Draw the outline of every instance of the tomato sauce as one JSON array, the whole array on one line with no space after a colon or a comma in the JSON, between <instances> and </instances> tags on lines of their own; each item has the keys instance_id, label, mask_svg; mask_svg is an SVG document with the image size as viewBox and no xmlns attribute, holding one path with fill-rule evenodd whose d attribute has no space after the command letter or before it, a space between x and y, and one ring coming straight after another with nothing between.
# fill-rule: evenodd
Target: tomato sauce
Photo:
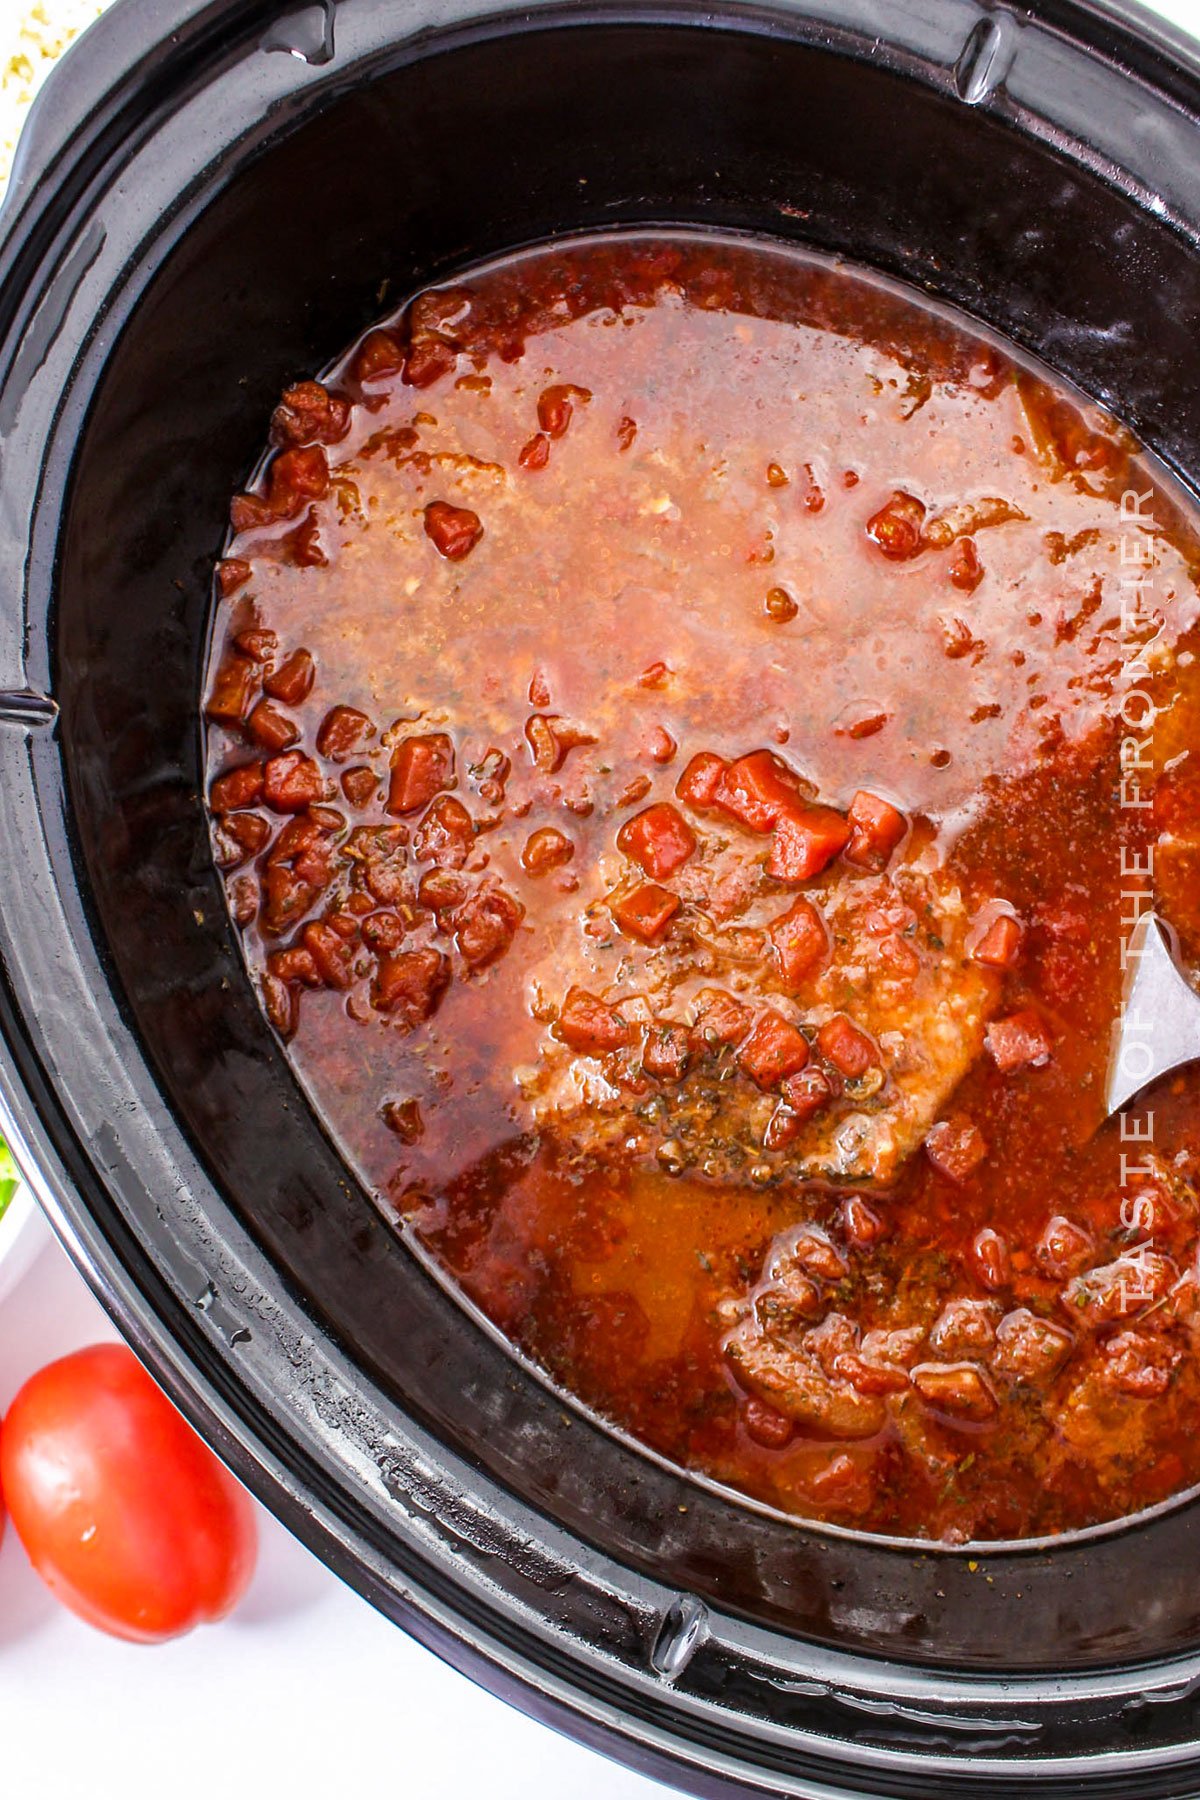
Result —
<instances>
[{"instance_id":1,"label":"tomato sauce","mask_svg":"<svg viewBox=\"0 0 1200 1800\"><path fill-rule=\"evenodd\" d=\"M423 295L368 333L330 373L284 393L261 474L233 503L206 688L213 843L252 976L301 1080L349 1162L409 1240L563 1391L661 1456L779 1510L869 1531L961 1542L1061 1533L1141 1510L1200 1480L1197 1261L1200 1077L1186 1070L1106 1122L1102 1093L1132 913L1153 899L1200 956L1200 682L1195 658L1199 554L1192 513L1116 423L990 337L879 278L792 249L661 233L583 240L525 254Z\"/></svg>"}]
</instances>

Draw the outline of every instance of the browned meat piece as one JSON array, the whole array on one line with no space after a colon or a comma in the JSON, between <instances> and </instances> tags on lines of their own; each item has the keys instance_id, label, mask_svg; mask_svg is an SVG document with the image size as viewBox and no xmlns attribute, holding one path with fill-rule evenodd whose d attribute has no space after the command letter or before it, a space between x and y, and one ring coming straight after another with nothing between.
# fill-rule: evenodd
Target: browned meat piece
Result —
<instances>
[{"instance_id":1,"label":"browned meat piece","mask_svg":"<svg viewBox=\"0 0 1200 1800\"><path fill-rule=\"evenodd\" d=\"M1061 1442L1061 1457L1065 1460L1081 1460L1089 1464L1094 1481L1101 1487L1124 1480L1124 1473L1144 1459L1153 1439L1153 1404L1132 1405L1130 1396L1111 1380L1103 1357L1094 1355L1080 1370L1079 1375L1056 1403L1052 1397L1049 1410Z\"/></svg>"},{"instance_id":2,"label":"browned meat piece","mask_svg":"<svg viewBox=\"0 0 1200 1800\"><path fill-rule=\"evenodd\" d=\"M982 1370L972 1363L961 1362L952 1364L926 1363L917 1365L911 1372L912 1383L925 1401L936 1410L951 1419L979 1423L993 1417L998 1409L998 1404Z\"/></svg>"},{"instance_id":3,"label":"browned meat piece","mask_svg":"<svg viewBox=\"0 0 1200 1800\"><path fill-rule=\"evenodd\" d=\"M795 1265L783 1270L777 1279L758 1293L754 1303L754 1317L765 1332L786 1336L796 1333L820 1318L824 1310L824 1298L820 1284Z\"/></svg>"},{"instance_id":4,"label":"browned meat piece","mask_svg":"<svg viewBox=\"0 0 1200 1800\"><path fill-rule=\"evenodd\" d=\"M993 1369L1020 1382L1048 1381L1057 1373L1071 1352L1073 1340L1068 1332L1039 1317L1027 1309L1021 1308L1007 1314L997 1327L995 1352L992 1358Z\"/></svg>"},{"instance_id":5,"label":"browned meat piece","mask_svg":"<svg viewBox=\"0 0 1200 1800\"><path fill-rule=\"evenodd\" d=\"M817 1225L803 1225L782 1241L786 1248L778 1248L767 1266L768 1274L776 1267L786 1268L789 1262L793 1261L812 1274L832 1282L842 1279L848 1272L849 1266L845 1257L833 1242L828 1233Z\"/></svg>"},{"instance_id":6,"label":"browned meat piece","mask_svg":"<svg viewBox=\"0 0 1200 1800\"><path fill-rule=\"evenodd\" d=\"M560 1004L571 989L594 995L627 1024L630 1039L613 1054L582 1061L551 1024L523 1090L538 1124L593 1150L633 1142L647 1152L669 1139L676 1167L700 1166L710 1178L745 1180L747 1168L762 1166L760 1180L795 1174L842 1183L887 1183L928 1134L939 1111L981 1049L983 1030L998 995L998 978L967 954L968 915L952 881L902 862L890 875L855 871L836 864L807 890L831 949L802 982L782 982L769 928L779 913L778 886L763 873L759 839L730 827L717 833L698 820L694 849L669 878L683 902L666 930L644 945L606 927L604 888L586 909L583 930L555 934L553 950L535 969L534 986ZM691 1054L672 1078L657 1055L662 1034L690 1033ZM936 1130L958 1134L946 1150L961 1178L976 1155L976 1132L943 1125ZM645 1105L643 1071L674 1083L658 1124ZM609 894L621 889L606 867L603 884ZM866 1053L850 1059L843 1038Z\"/></svg>"},{"instance_id":7,"label":"browned meat piece","mask_svg":"<svg viewBox=\"0 0 1200 1800\"><path fill-rule=\"evenodd\" d=\"M1104 1357L1103 1374L1110 1384L1122 1393L1137 1398L1156 1398L1165 1393L1182 1358L1182 1351L1163 1337L1126 1329L1102 1343L1101 1348Z\"/></svg>"},{"instance_id":8,"label":"browned meat piece","mask_svg":"<svg viewBox=\"0 0 1200 1800\"><path fill-rule=\"evenodd\" d=\"M1086 1265L1092 1252L1093 1243L1091 1232L1062 1215L1054 1215L1048 1222L1036 1249L1037 1260L1047 1274L1061 1279L1076 1273Z\"/></svg>"},{"instance_id":9,"label":"browned meat piece","mask_svg":"<svg viewBox=\"0 0 1200 1800\"><path fill-rule=\"evenodd\" d=\"M1087 1270L1073 1279L1063 1291L1062 1302L1068 1316L1076 1317L1092 1327L1129 1318L1167 1295L1178 1274L1173 1261L1146 1245L1139 1245L1107 1264Z\"/></svg>"},{"instance_id":10,"label":"browned meat piece","mask_svg":"<svg viewBox=\"0 0 1200 1800\"><path fill-rule=\"evenodd\" d=\"M861 1350L863 1357L870 1362L908 1369L915 1363L926 1336L922 1327L911 1326L892 1329L879 1327L867 1332L862 1339Z\"/></svg>"},{"instance_id":11,"label":"browned meat piece","mask_svg":"<svg viewBox=\"0 0 1200 1800\"><path fill-rule=\"evenodd\" d=\"M1001 1318L1002 1308L998 1302L990 1300L956 1299L947 1303L929 1333L929 1345L937 1355L951 1361L978 1359L985 1360L990 1356L996 1339L996 1328Z\"/></svg>"},{"instance_id":12,"label":"browned meat piece","mask_svg":"<svg viewBox=\"0 0 1200 1800\"><path fill-rule=\"evenodd\" d=\"M911 1328L897 1331L875 1330L861 1342L858 1325L844 1312L828 1309L828 1282L839 1282L848 1271L847 1261L825 1230L807 1223L787 1232L775 1241L749 1302L729 1301L721 1310L735 1322L724 1341L724 1352L738 1381L751 1394L810 1431L846 1438L870 1437L886 1423L888 1400L909 1388L908 1364L915 1358L922 1333Z\"/></svg>"},{"instance_id":13,"label":"browned meat piece","mask_svg":"<svg viewBox=\"0 0 1200 1800\"><path fill-rule=\"evenodd\" d=\"M886 1404L881 1396L861 1393L848 1379L828 1376L815 1356L767 1335L749 1325L743 1325L726 1340L725 1352L737 1376L748 1390L797 1423L817 1433L840 1439L872 1437L882 1428L886 1418Z\"/></svg>"}]
</instances>

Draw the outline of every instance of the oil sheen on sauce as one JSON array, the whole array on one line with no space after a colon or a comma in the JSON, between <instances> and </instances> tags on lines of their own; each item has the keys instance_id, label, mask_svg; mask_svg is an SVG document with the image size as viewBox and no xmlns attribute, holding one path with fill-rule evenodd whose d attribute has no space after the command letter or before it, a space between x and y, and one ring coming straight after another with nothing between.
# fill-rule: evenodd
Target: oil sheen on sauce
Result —
<instances>
[{"instance_id":1,"label":"oil sheen on sauce","mask_svg":"<svg viewBox=\"0 0 1200 1800\"><path fill-rule=\"evenodd\" d=\"M662 233L575 241L477 270L381 322L325 378L284 395L263 474L234 503L206 687L214 843L251 974L310 1099L377 1202L472 1303L564 1391L672 1462L788 1512L872 1531L964 1541L1057 1533L1136 1511L1200 1480L1196 1274L1200 1085L1188 1071L1137 1102L1135 1155L1101 1100L1132 891L1156 898L1193 957L1200 949L1196 522L1117 425L993 339L877 278L791 249Z\"/></svg>"}]
</instances>

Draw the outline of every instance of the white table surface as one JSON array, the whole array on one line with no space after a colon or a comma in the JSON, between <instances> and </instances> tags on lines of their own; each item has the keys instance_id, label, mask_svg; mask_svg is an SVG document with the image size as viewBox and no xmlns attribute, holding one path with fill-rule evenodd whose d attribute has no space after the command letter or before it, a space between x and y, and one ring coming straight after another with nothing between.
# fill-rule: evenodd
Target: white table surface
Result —
<instances>
[{"instance_id":1,"label":"white table surface","mask_svg":"<svg viewBox=\"0 0 1200 1800\"><path fill-rule=\"evenodd\" d=\"M667 1790L559 1736L481 1691L376 1613L260 1508L261 1560L249 1594L231 1619L160 1647L129 1646L92 1630L62 1609L32 1572L10 1526L0 1547L0 1792L14 1800L213 1800L213 1796L279 1796L281 1800L343 1800L350 1795L440 1800L651 1800ZM25 1376L58 1354L116 1334L57 1244L50 1243L25 1281L4 1304L0 1325L0 1412L6 1407Z\"/></svg>"},{"instance_id":2,"label":"white table surface","mask_svg":"<svg viewBox=\"0 0 1200 1800\"><path fill-rule=\"evenodd\" d=\"M34 1576L10 1527L0 1547L0 1791L16 1800L210 1800L217 1794L281 1796L281 1800L340 1800L352 1793L437 1800L661 1800L668 1790L556 1735L481 1691L383 1619L260 1509L261 1555L252 1589L232 1619L160 1648L129 1647L89 1629L59 1607ZM0 1413L27 1374L59 1354L116 1333L56 1244L50 1244L16 1293L5 1302L0 1320ZM0 0L0 68L27 7L24 0ZM1158 10L1200 34L1200 0L1172 0Z\"/></svg>"}]
</instances>

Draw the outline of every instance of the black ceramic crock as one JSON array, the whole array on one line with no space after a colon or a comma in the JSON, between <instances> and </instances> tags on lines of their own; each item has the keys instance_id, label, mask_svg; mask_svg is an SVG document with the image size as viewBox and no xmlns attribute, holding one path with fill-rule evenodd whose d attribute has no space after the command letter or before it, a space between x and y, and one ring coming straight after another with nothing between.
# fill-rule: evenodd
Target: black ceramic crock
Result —
<instances>
[{"instance_id":1,"label":"black ceramic crock","mask_svg":"<svg viewBox=\"0 0 1200 1800\"><path fill-rule=\"evenodd\" d=\"M1200 1794L1200 1508L1191 1500L1067 1542L956 1553L797 1526L688 1482L571 1411L459 1310L386 1228L322 1134L261 1018L232 938L200 811L198 688L226 501L257 455L273 398L288 379L320 368L372 318L384 280L392 299L475 260L556 234L636 223L718 226L813 244L886 270L987 321L1109 405L1192 486L1200 479L1200 62L1193 47L1133 8L1050 1L1012 10L959 0L835 0L694 6L683 0L527 7L484 0L329 0L288 11L251 0L120 0L54 74L30 121L0 229L0 1118L77 1260L138 1350L213 1444L282 1517L373 1602L457 1666L545 1720L698 1794L1170 1797Z\"/></svg>"}]
</instances>

